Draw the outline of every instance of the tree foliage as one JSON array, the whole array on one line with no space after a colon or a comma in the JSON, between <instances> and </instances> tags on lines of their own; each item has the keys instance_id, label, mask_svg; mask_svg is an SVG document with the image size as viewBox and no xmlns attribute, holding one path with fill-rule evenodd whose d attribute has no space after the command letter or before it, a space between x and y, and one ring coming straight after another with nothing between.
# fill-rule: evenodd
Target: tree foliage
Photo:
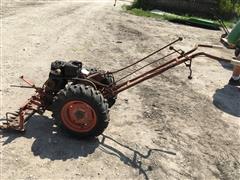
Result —
<instances>
[{"instance_id":1,"label":"tree foliage","mask_svg":"<svg viewBox=\"0 0 240 180\"><path fill-rule=\"evenodd\" d=\"M211 0L217 2L216 4L218 4L214 8L218 14L219 14L226 19L232 19L240 16L240 0ZM150 8L148 1L149 0L134 0L133 6L131 7L135 8L150 9L158 8L156 7L152 7L152 4ZM201 4L201 0L193 0L195 1L199 1ZM206 14L203 14L203 16L206 16ZM188 12L184 12L187 14L189 13ZM190 15L192 14L190 13L188 14ZM180 1L182 0L178 0Z\"/></svg>"},{"instance_id":2,"label":"tree foliage","mask_svg":"<svg viewBox=\"0 0 240 180\"><path fill-rule=\"evenodd\" d=\"M219 0L219 9L221 13L228 15L231 15L229 16L234 15L239 16L240 14L240 0Z\"/></svg>"}]
</instances>

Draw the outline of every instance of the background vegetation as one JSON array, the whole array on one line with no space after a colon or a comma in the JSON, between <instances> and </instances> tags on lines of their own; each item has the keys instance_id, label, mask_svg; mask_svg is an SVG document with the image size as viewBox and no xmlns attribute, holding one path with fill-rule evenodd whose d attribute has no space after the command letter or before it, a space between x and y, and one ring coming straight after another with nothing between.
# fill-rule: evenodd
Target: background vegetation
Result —
<instances>
[{"instance_id":1,"label":"background vegetation","mask_svg":"<svg viewBox=\"0 0 240 180\"><path fill-rule=\"evenodd\" d=\"M228 20L233 19L238 19L240 15L240 0L211 0L216 2L216 7L213 8L215 9L209 9L209 11L213 11L217 14L223 18ZM146 10L150 10L156 8L160 9L158 8L160 7L154 7L154 5L147 0L135 0L131 8L134 9L134 8ZM172 12L174 12L178 14L186 14L192 16L199 16L199 15L192 12L179 12L179 10L177 9L173 9ZM204 13L200 15L200 16L205 17L212 18L214 17L210 17L211 15ZM200 4L201 2L201 0L196 0L194 1L199 1ZM164 10L163 8L162 10Z\"/></svg>"}]
</instances>

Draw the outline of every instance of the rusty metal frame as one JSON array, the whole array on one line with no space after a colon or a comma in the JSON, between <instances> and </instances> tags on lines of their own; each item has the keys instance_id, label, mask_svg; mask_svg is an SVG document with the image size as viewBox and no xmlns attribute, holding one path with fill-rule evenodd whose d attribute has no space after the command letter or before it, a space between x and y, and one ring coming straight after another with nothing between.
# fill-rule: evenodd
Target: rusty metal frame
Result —
<instances>
[{"instance_id":1,"label":"rusty metal frame","mask_svg":"<svg viewBox=\"0 0 240 180\"><path fill-rule=\"evenodd\" d=\"M192 60L200 56L204 56L216 60L222 60L240 66L240 61L225 59L218 57L202 51L196 52L200 47L211 48L219 47L220 46L204 45L198 45L193 48L187 52L181 50L177 50L171 46L177 42L182 40L182 38L178 38L178 39L172 42L156 51L141 59L125 67L115 71L111 72L103 72L103 71L92 74L86 77L86 79L71 79L81 83L88 84L101 92L105 98L111 97L115 96L121 92L126 90L144 81L154 77L168 70L181 64L185 64L190 70L190 76L191 78L192 69L191 71ZM30 81L21 76L20 78L29 85L27 86L11 86L13 87L28 88L32 88L36 90L36 94L31 97L19 110L13 113L7 111L5 121L0 125L0 129L12 129L20 131L24 131L27 120L35 113L43 114L47 107L44 100L47 94L45 92L44 87L37 87ZM113 74L121 72L149 58L163 50L169 47L173 52L168 54L143 66L124 76L116 81L114 80L112 84L107 85L100 82L98 80L99 77L104 74L109 74L114 78ZM145 72L129 80L119 83L124 79L147 67L168 57L168 58L177 52L178 56L168 61L156 66Z\"/></svg>"},{"instance_id":2,"label":"rusty metal frame","mask_svg":"<svg viewBox=\"0 0 240 180\"><path fill-rule=\"evenodd\" d=\"M14 113L10 112L8 112L6 113L6 117L0 126L0 129L11 129L19 131L25 131L25 125L29 118L36 113L42 114L45 110L46 107L45 106L43 100L42 100L45 95L43 88L37 87L33 83L21 76L20 78L26 83L30 86L17 86L13 85L12 87L28 88L32 88L35 89L36 93L35 95L34 95L23 105L16 111Z\"/></svg>"},{"instance_id":3,"label":"rusty metal frame","mask_svg":"<svg viewBox=\"0 0 240 180\"><path fill-rule=\"evenodd\" d=\"M114 96L121 92L126 90L144 81L152 78L174 67L187 62L188 62L189 60L190 64L186 64L188 67L192 65L192 60L200 56L204 56L218 61L223 61L240 65L240 62L237 62L232 60L221 58L217 56L204 52L196 52L200 47L211 48L221 48L221 46L206 45L202 44L197 45L192 49L187 52L186 53L180 50L176 50L170 46L178 41L182 41L179 39L171 43L163 48L160 49L162 50L166 48L166 47L170 47L170 49L174 49L176 51L175 52L179 53L179 56L168 61L136 77L121 83L115 85L110 88L105 90L105 96ZM110 73L117 73L122 71L142 61L159 52L159 51L160 50L156 51L150 55L130 65L119 70ZM153 63L150 63L144 66L145 67L152 64ZM134 74L136 71L134 71L135 72L128 74L130 75ZM143 69L139 68L137 71ZM163 57L168 57L168 55L167 55ZM123 78L121 78L121 80L125 78L126 76ZM163 59L161 58L156 61ZM174 53L170 53L171 55ZM155 60L154 63L156 62Z\"/></svg>"}]
</instances>

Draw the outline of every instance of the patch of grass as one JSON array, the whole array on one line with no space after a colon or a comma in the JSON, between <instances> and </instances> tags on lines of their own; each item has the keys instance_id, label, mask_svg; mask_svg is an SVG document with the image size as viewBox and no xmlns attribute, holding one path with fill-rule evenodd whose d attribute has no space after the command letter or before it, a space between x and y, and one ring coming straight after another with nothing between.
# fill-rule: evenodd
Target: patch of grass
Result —
<instances>
[{"instance_id":1,"label":"patch of grass","mask_svg":"<svg viewBox=\"0 0 240 180\"><path fill-rule=\"evenodd\" d=\"M124 6L123 8L129 13L137 16L149 17L162 20L172 20L178 18L184 19L185 17L180 16L172 14L165 14L161 15L152 13L150 11L146 11L141 9L135 8L132 9L132 8L128 6Z\"/></svg>"},{"instance_id":2,"label":"patch of grass","mask_svg":"<svg viewBox=\"0 0 240 180\"><path fill-rule=\"evenodd\" d=\"M233 28L234 26L237 22L228 21L224 21L224 24L229 28Z\"/></svg>"},{"instance_id":3,"label":"patch of grass","mask_svg":"<svg viewBox=\"0 0 240 180\"><path fill-rule=\"evenodd\" d=\"M181 20L185 20L189 18L198 18L200 17L188 16L189 15L182 16L170 13L163 13L162 15L158 14L151 13L150 11L145 10L136 8L132 8L132 6L125 6L127 5L123 6L123 9L127 12L134 15L138 16L147 17L153 18L159 20L166 20L171 21L177 19ZM224 21L225 25L230 28L232 28L234 26L234 22L228 21ZM210 20L216 22L218 21Z\"/></svg>"}]
</instances>

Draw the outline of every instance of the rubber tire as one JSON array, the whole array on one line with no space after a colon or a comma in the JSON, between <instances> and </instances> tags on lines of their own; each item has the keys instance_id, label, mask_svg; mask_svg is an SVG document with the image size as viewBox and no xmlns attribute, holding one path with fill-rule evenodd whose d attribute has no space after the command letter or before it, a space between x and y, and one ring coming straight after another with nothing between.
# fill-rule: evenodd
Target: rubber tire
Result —
<instances>
[{"instance_id":1,"label":"rubber tire","mask_svg":"<svg viewBox=\"0 0 240 180\"><path fill-rule=\"evenodd\" d=\"M104 132L104 131L107 127L109 123L109 115L108 104L107 100L103 98L102 94L98 91L91 87L80 84L75 84L77 85L70 85L65 88L66 89L61 90L58 94L54 99L53 104L53 115L52 115L57 125L62 129L80 138L92 138L98 136ZM66 127L61 118L61 110L65 104L69 102L69 101L73 101L75 100L80 100L85 102L92 107L95 111L97 118L96 126L89 131L87 132L77 132L70 129Z\"/></svg>"},{"instance_id":2,"label":"rubber tire","mask_svg":"<svg viewBox=\"0 0 240 180\"><path fill-rule=\"evenodd\" d=\"M108 85L112 84L114 81L112 76L107 75L106 74L105 79L102 80L101 83ZM115 103L117 98L117 95L113 97L107 99L109 106L110 109Z\"/></svg>"},{"instance_id":3,"label":"rubber tire","mask_svg":"<svg viewBox=\"0 0 240 180\"><path fill-rule=\"evenodd\" d=\"M106 77L101 81L102 84L109 85L113 83L114 81L112 76L108 75L104 76ZM110 108L114 105L117 99L117 95L113 97L107 99L109 107ZM99 71L95 68L85 68L92 74L97 72Z\"/></svg>"}]
</instances>

